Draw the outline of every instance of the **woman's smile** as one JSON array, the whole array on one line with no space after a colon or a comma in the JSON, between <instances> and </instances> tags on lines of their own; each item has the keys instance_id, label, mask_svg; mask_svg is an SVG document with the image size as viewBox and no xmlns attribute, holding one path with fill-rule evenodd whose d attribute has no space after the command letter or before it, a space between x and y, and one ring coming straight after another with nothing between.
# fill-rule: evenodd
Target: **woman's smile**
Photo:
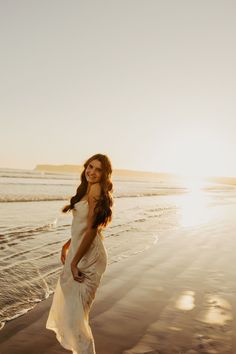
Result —
<instances>
[{"instance_id":1,"label":"woman's smile","mask_svg":"<svg viewBox=\"0 0 236 354\"><path fill-rule=\"evenodd\" d=\"M86 171L86 177L88 181L95 181L99 182L101 178L102 173L102 169L101 162L97 160L94 160L88 164Z\"/></svg>"}]
</instances>

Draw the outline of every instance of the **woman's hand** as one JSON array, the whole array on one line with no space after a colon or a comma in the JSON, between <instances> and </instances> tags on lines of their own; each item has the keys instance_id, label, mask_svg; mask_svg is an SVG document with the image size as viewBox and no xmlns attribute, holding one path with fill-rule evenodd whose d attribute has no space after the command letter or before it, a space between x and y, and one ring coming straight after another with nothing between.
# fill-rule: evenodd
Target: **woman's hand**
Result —
<instances>
[{"instance_id":1,"label":"woman's hand","mask_svg":"<svg viewBox=\"0 0 236 354\"><path fill-rule=\"evenodd\" d=\"M85 277L86 277L84 273L83 273L78 269L77 265L75 265L72 261L71 265L71 269L72 275L75 281L81 282L80 283L84 281Z\"/></svg>"}]
</instances>

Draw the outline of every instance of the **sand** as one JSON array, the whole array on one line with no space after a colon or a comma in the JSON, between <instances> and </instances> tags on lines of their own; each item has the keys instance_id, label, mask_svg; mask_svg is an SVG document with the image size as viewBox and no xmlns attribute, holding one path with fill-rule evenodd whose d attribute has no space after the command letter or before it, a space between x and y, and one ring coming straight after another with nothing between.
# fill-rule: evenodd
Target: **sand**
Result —
<instances>
[{"instance_id":1,"label":"sand","mask_svg":"<svg viewBox=\"0 0 236 354\"><path fill-rule=\"evenodd\" d=\"M145 353L174 354L186 353L190 354L203 353L236 354L236 324L235 320L236 302L235 256L236 242L236 225L230 218L222 222L188 227L173 231L167 231L160 235L158 242L147 250L112 264L108 267L97 292L97 296L90 313L90 323L94 336L97 354L124 354ZM71 352L61 347L53 332L46 329L45 325L52 298L52 295L28 313L7 323L0 333L0 354L59 354Z\"/></svg>"}]
</instances>

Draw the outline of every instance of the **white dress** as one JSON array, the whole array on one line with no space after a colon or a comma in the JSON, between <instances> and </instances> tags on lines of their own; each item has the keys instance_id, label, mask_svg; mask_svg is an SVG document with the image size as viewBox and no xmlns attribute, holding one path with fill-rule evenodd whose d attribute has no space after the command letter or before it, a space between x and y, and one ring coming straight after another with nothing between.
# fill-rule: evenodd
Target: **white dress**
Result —
<instances>
[{"instance_id":1,"label":"white dress","mask_svg":"<svg viewBox=\"0 0 236 354\"><path fill-rule=\"evenodd\" d=\"M101 231L98 231L89 249L79 262L77 266L87 277L80 283L74 280L71 271L71 262L81 242L87 226L87 219L89 207L87 200L81 200L74 205L73 214L73 219L71 229L71 242L63 268L58 280L53 297L53 299L46 324L46 328L55 331L57 339L64 348L70 350L75 354L95 354L95 346L93 337L89 322L89 312L102 276L107 266L107 252L103 243Z\"/></svg>"}]
</instances>

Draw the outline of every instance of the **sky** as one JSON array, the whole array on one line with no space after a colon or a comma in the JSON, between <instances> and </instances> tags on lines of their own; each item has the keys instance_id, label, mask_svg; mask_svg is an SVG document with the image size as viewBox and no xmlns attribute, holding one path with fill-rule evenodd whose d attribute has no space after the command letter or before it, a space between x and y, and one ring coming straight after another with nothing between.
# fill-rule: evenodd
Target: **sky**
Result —
<instances>
[{"instance_id":1,"label":"sky","mask_svg":"<svg viewBox=\"0 0 236 354\"><path fill-rule=\"evenodd\" d=\"M105 0L12 0L8 1L0 0L0 30L1 48L0 71L1 81L0 130L0 167L32 169L38 164L83 164L87 158L96 153L103 153L110 157L113 167L134 170L220 176L236 176L235 152L236 148L236 20L236 3L232 0Z\"/></svg>"}]
</instances>

